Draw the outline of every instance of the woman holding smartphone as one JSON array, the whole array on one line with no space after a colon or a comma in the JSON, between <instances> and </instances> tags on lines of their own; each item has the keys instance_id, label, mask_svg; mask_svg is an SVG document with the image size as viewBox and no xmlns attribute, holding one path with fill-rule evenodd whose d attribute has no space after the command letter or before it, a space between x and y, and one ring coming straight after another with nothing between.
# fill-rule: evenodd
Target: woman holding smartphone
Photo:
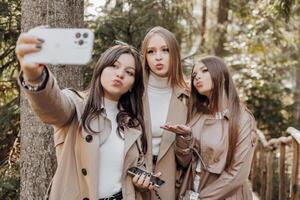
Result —
<instances>
[{"instance_id":1,"label":"woman holding smartphone","mask_svg":"<svg viewBox=\"0 0 300 200\"><path fill-rule=\"evenodd\" d=\"M23 33L18 39L16 53L21 66L21 72L19 80L21 87L24 91L36 115L45 123L53 125L54 129L54 141L58 163L49 194L49 199L58 200L70 199L74 200L123 199L127 200L144 199L141 192L135 188L132 182L132 177L127 174L127 170L132 167L145 168L144 155L147 150L147 144L144 125L142 98L144 89L142 67L138 53L130 45L116 45L106 50L99 59L95 67L89 88L83 92L79 92L68 89L61 90L49 69L43 65L24 62L24 56L39 51L43 48L43 40L35 37L27 33Z\"/></svg>"},{"instance_id":2,"label":"woman holding smartphone","mask_svg":"<svg viewBox=\"0 0 300 200\"><path fill-rule=\"evenodd\" d=\"M168 133L160 128L164 123L178 124L186 123L187 111L186 105L188 97L187 86L184 80L182 65L181 64L180 49L174 34L162 27L153 27L146 35L143 41L141 52L143 56L142 63L146 73L145 80L145 95L143 100L145 113L144 117L148 139L148 159L150 168L147 169L162 175L159 177L166 182L154 192L152 192L152 199L164 199L173 200L177 199L175 190L176 186L176 174L177 170L174 149L175 134ZM145 183L142 187L148 187ZM144 179L141 176L139 180Z\"/></svg>"},{"instance_id":3,"label":"woman holding smartphone","mask_svg":"<svg viewBox=\"0 0 300 200\"><path fill-rule=\"evenodd\" d=\"M213 56L209 56L201 59L192 69L191 82L191 91L188 111L188 124L166 124L161 128L176 133L176 137L175 150L178 163L183 167L187 167L187 171L181 189L179 199L188 199L192 196L196 199L207 200L234 199L245 200L252 199L251 187L248 180L256 141L256 125L254 117L246 107L240 101L231 76L225 63L220 58Z\"/></svg>"}]
</instances>

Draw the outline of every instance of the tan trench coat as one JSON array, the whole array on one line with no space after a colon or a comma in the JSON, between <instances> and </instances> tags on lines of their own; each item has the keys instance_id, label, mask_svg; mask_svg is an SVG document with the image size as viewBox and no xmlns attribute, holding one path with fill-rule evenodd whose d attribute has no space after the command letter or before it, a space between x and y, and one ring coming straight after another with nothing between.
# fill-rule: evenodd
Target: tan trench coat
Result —
<instances>
[{"instance_id":1,"label":"tan trench coat","mask_svg":"<svg viewBox=\"0 0 300 200\"><path fill-rule=\"evenodd\" d=\"M40 119L45 123L54 125L54 141L58 164L57 169L52 181L51 191L47 192L51 195L45 198L52 200L94 200L98 199L98 180L99 166L98 167L100 140L102 135L108 135L111 131L111 121L104 116L100 115L98 119L91 122L91 128L94 130L101 130L100 134L91 135L80 129L79 120L85 104L85 100L81 98L74 92L70 90L60 90L53 75L49 72L49 78L47 83L45 89L37 92L32 92L24 89L28 99L33 109ZM126 200L143 199L140 192L136 191L132 182L132 178L126 173L129 167L136 166L143 161L139 159L139 150L141 150L141 142L140 140L141 134L140 130L130 128L124 131L125 141L125 156L123 168L122 183L122 188L123 198Z\"/></svg>"},{"instance_id":2,"label":"tan trench coat","mask_svg":"<svg viewBox=\"0 0 300 200\"><path fill-rule=\"evenodd\" d=\"M178 187L178 192L175 187L176 181L176 176L178 176L178 172L176 168L176 161L174 149L175 134L164 130L160 146L156 165L155 170L154 168L155 173L162 172L162 176L160 178L164 180L165 184L160 187L157 191L162 200L173 200L177 199L177 195L179 190L179 185ZM173 90L170 102L166 123L173 124L186 124L187 110L188 92L184 89L178 87L174 87ZM148 147L147 160L147 166L148 170L153 170L152 163L152 140L151 121L147 91L145 91L144 100L143 98L145 116L144 117L147 134ZM154 192L152 192L151 197L152 200L156 200L157 198ZM147 86L147 79L145 84Z\"/></svg>"},{"instance_id":3,"label":"tan trench coat","mask_svg":"<svg viewBox=\"0 0 300 200\"><path fill-rule=\"evenodd\" d=\"M242 110L239 126L238 139L232 165L229 169L225 169L226 160L228 149L228 115L225 115L224 119L219 120L210 115L199 115L190 121L189 125L192 129L192 133L194 141L194 147L200 154L207 169L202 169L199 191L201 200L248 200L252 199L252 190L248 178L250 172L252 160L256 142L256 124L254 118L247 109L243 107ZM197 160L197 156L190 151L182 152L178 146L182 146L182 141L178 136L176 139L176 155L180 164L188 168L180 192L183 195L186 189L190 189L193 184L193 179L195 176L195 172Z\"/></svg>"}]
</instances>

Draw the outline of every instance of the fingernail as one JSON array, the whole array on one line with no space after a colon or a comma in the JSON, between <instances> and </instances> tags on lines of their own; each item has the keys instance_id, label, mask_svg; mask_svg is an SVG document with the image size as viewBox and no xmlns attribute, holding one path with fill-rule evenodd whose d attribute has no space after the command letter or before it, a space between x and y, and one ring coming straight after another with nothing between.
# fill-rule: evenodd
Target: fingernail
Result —
<instances>
[{"instance_id":1,"label":"fingernail","mask_svg":"<svg viewBox=\"0 0 300 200\"><path fill-rule=\"evenodd\" d=\"M39 44L38 43L35 47L39 49L43 48L41 47L43 46Z\"/></svg>"},{"instance_id":2,"label":"fingernail","mask_svg":"<svg viewBox=\"0 0 300 200\"><path fill-rule=\"evenodd\" d=\"M38 38L36 39L42 43L44 43L44 39Z\"/></svg>"}]
</instances>

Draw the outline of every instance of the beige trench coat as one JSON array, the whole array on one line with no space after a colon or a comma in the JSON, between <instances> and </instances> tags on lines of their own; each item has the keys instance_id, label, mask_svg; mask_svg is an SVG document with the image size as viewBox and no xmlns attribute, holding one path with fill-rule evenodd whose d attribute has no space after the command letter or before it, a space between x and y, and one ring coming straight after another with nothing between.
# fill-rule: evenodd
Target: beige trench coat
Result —
<instances>
[{"instance_id":1,"label":"beige trench coat","mask_svg":"<svg viewBox=\"0 0 300 200\"><path fill-rule=\"evenodd\" d=\"M95 134L91 135L79 128L79 120L85 104L85 99L80 98L74 91L68 90L60 90L53 75L49 72L49 78L47 83L45 89L37 92L32 92L24 89L28 99L33 109L42 122L54 125L54 141L56 152L58 165L54 176L52 182L51 190L45 196L51 200L88 200L94 200L98 199L98 181L99 165L98 167L100 140L102 140L102 135L109 135L111 131L111 121L104 116L100 115L97 120L91 121L91 128L94 130L101 130L100 134ZM140 140L141 134L140 130L130 128L124 130L125 144L125 156L123 168L122 183L122 191L124 200L143 199L140 192L136 191L132 182L132 178L126 173L129 168L133 166L137 166L139 162L143 162L139 158L141 147L141 142Z\"/></svg>"},{"instance_id":2,"label":"beige trench coat","mask_svg":"<svg viewBox=\"0 0 300 200\"><path fill-rule=\"evenodd\" d=\"M192 129L192 135L194 140L195 148L201 156L206 167L206 169L202 169L199 191L201 200L248 200L252 199L252 190L248 178L250 172L252 160L256 142L256 124L254 118L247 109L243 107L240 120L237 144L231 167L227 169L225 168L228 149L228 115L225 115L224 119L219 120L210 115L199 115L190 121L189 125ZM189 189L193 187L193 179L195 176L195 172L197 160L197 156L190 150L185 152L180 150L179 146L182 146L183 139L176 137L176 155L180 164L185 167L188 167L181 189L180 194L183 195L186 189Z\"/></svg>"},{"instance_id":3,"label":"beige trench coat","mask_svg":"<svg viewBox=\"0 0 300 200\"><path fill-rule=\"evenodd\" d=\"M178 171L176 165L176 161L174 149L175 134L164 130L163 133L158 155L157 161L155 169L154 168L155 173L162 172L162 174L160 178L164 180L165 182L157 191L162 200L173 200L177 199L177 195L179 190L179 185L178 187L178 192L175 187L176 181L176 177L178 177ZM186 124L187 111L188 91L178 87L174 87L171 98L168 112L167 116L166 123L173 124ZM145 91L145 95L143 100L145 116L144 117L147 134L148 147L147 160L147 164L148 170L153 170L152 163L152 140L151 121L149 105L147 91ZM156 200L157 198L154 192L152 192L151 197L152 200Z\"/></svg>"}]
</instances>

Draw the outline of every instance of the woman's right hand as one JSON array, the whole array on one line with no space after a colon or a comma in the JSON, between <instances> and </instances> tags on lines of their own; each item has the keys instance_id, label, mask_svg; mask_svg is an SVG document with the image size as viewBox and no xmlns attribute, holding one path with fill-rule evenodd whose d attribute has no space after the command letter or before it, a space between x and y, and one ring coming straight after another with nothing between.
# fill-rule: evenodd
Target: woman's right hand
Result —
<instances>
[{"instance_id":1,"label":"woman's right hand","mask_svg":"<svg viewBox=\"0 0 300 200\"><path fill-rule=\"evenodd\" d=\"M191 136L191 129L190 127L186 125L180 124L172 125L166 124L159 127L161 128L168 131L175 133L177 135L179 135L184 137L189 136Z\"/></svg>"},{"instance_id":2,"label":"woman's right hand","mask_svg":"<svg viewBox=\"0 0 300 200\"><path fill-rule=\"evenodd\" d=\"M15 52L16 52L17 59L18 59L20 63L21 69L23 71L23 75L26 80L33 83L39 79L43 71L44 67L44 65L36 63L25 63L24 60L24 56L28 54L40 51L42 47L44 40L28 34L29 33L22 33L19 37L17 41Z\"/></svg>"},{"instance_id":3,"label":"woman's right hand","mask_svg":"<svg viewBox=\"0 0 300 200\"><path fill-rule=\"evenodd\" d=\"M133 178L132 180L134 185L138 188L143 189L154 190L158 188L150 182L150 176L146 176L145 174L136 174ZM157 173L152 176L159 177L163 174L160 172Z\"/></svg>"}]
</instances>

